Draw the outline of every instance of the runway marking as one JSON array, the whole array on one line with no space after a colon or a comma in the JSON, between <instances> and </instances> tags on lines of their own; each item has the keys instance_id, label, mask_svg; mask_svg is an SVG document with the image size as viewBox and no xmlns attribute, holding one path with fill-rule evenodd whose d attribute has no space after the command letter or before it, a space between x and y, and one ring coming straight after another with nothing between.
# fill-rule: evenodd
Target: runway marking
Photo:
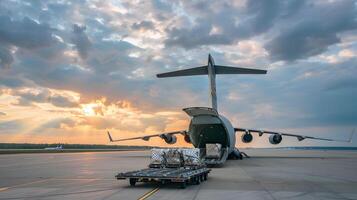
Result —
<instances>
[{"instance_id":1,"label":"runway marking","mask_svg":"<svg viewBox=\"0 0 357 200\"><path fill-rule=\"evenodd\" d=\"M158 187L146 193L137 200L144 200L156 193L160 188L161 187Z\"/></svg>"},{"instance_id":2,"label":"runway marking","mask_svg":"<svg viewBox=\"0 0 357 200\"><path fill-rule=\"evenodd\" d=\"M20 184L7 187L0 188L0 192L5 191L9 189L22 186L29 185L33 184L38 183L44 182L50 180L50 178L47 179L34 181Z\"/></svg>"},{"instance_id":3,"label":"runway marking","mask_svg":"<svg viewBox=\"0 0 357 200\"><path fill-rule=\"evenodd\" d=\"M72 181L84 181L82 180L91 181L104 180L108 180L113 181L113 179L105 179L89 178L54 178L50 180L59 181L67 181L65 180Z\"/></svg>"}]
</instances>

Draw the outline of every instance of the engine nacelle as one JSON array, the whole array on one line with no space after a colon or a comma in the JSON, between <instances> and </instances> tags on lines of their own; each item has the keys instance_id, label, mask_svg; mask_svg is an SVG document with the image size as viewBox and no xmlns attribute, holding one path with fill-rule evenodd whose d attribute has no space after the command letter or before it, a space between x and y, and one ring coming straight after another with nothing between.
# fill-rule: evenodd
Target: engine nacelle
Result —
<instances>
[{"instance_id":1,"label":"engine nacelle","mask_svg":"<svg viewBox=\"0 0 357 200\"><path fill-rule=\"evenodd\" d=\"M274 144L279 144L282 140L282 135L280 134L274 134L269 137L269 141L270 143L276 145Z\"/></svg>"},{"instance_id":2,"label":"engine nacelle","mask_svg":"<svg viewBox=\"0 0 357 200\"><path fill-rule=\"evenodd\" d=\"M241 139L243 143L248 143L252 142L253 138L252 134L251 134L248 132L247 132L241 136Z\"/></svg>"},{"instance_id":3,"label":"engine nacelle","mask_svg":"<svg viewBox=\"0 0 357 200\"><path fill-rule=\"evenodd\" d=\"M174 135L167 134L163 134L162 136L161 134L161 138L165 140L164 141L168 144L175 144L177 140L177 137Z\"/></svg>"},{"instance_id":4,"label":"engine nacelle","mask_svg":"<svg viewBox=\"0 0 357 200\"><path fill-rule=\"evenodd\" d=\"M187 143L191 143L190 136L187 134L184 135L184 139Z\"/></svg>"}]
</instances>

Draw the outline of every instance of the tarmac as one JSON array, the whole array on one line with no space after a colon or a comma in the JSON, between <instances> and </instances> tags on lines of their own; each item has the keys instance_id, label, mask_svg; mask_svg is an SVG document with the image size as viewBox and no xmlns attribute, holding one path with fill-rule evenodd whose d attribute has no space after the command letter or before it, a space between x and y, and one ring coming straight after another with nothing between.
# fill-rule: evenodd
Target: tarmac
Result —
<instances>
[{"instance_id":1,"label":"tarmac","mask_svg":"<svg viewBox=\"0 0 357 200\"><path fill-rule=\"evenodd\" d=\"M121 199L125 200L138 199L191 199L204 200L217 199L221 200L230 199L308 199L357 199L357 151L328 151L306 150L276 150L259 149L244 151L252 157L241 160L229 160L221 167L212 169L207 180L199 185L191 185L184 189L180 189L175 185L159 185L148 183L139 183L134 187L130 187L127 180L117 180L113 177L119 172L146 168L150 160L148 151L104 152L74 153L56 153L0 155L0 199L47 199L51 200L60 199L83 199L87 200L94 199Z\"/></svg>"}]
</instances>

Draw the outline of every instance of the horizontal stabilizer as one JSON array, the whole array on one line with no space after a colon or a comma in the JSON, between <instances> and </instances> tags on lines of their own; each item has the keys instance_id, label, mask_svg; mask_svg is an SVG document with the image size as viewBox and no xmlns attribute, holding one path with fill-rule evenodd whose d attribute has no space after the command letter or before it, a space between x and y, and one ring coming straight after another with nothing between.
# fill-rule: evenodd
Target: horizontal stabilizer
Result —
<instances>
[{"instance_id":1,"label":"horizontal stabilizer","mask_svg":"<svg viewBox=\"0 0 357 200\"><path fill-rule=\"evenodd\" d=\"M187 69L174 71L165 73L157 74L157 77L160 78L170 77L183 76L201 75L205 75L209 73L208 72L207 66L200 66L202 67L198 67Z\"/></svg>"},{"instance_id":2,"label":"horizontal stabilizer","mask_svg":"<svg viewBox=\"0 0 357 200\"><path fill-rule=\"evenodd\" d=\"M215 73L218 74L266 74L267 72L267 70L254 69L246 68L233 67L227 66L215 65Z\"/></svg>"},{"instance_id":3,"label":"horizontal stabilizer","mask_svg":"<svg viewBox=\"0 0 357 200\"><path fill-rule=\"evenodd\" d=\"M215 65L215 74L266 74L268 70L253 69L249 68L245 68L233 67L227 66ZM187 69L179 70L165 73L157 74L157 77L160 78L170 77L183 76L204 75L208 75L208 71L207 66L200 66L202 67L198 67Z\"/></svg>"}]
</instances>

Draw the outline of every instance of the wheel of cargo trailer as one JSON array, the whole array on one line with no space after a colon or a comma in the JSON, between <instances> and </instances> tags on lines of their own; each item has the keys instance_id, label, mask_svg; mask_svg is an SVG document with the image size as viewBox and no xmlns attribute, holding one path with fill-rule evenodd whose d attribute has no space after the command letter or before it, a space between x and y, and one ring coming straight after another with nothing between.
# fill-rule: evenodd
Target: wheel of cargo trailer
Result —
<instances>
[{"instance_id":1,"label":"wheel of cargo trailer","mask_svg":"<svg viewBox=\"0 0 357 200\"><path fill-rule=\"evenodd\" d=\"M129 180L130 186L135 186L135 185L137 181L135 178L130 178Z\"/></svg>"},{"instance_id":2,"label":"wheel of cargo trailer","mask_svg":"<svg viewBox=\"0 0 357 200\"><path fill-rule=\"evenodd\" d=\"M199 176L200 182L206 181L204 179L204 174L202 174Z\"/></svg>"}]
</instances>

